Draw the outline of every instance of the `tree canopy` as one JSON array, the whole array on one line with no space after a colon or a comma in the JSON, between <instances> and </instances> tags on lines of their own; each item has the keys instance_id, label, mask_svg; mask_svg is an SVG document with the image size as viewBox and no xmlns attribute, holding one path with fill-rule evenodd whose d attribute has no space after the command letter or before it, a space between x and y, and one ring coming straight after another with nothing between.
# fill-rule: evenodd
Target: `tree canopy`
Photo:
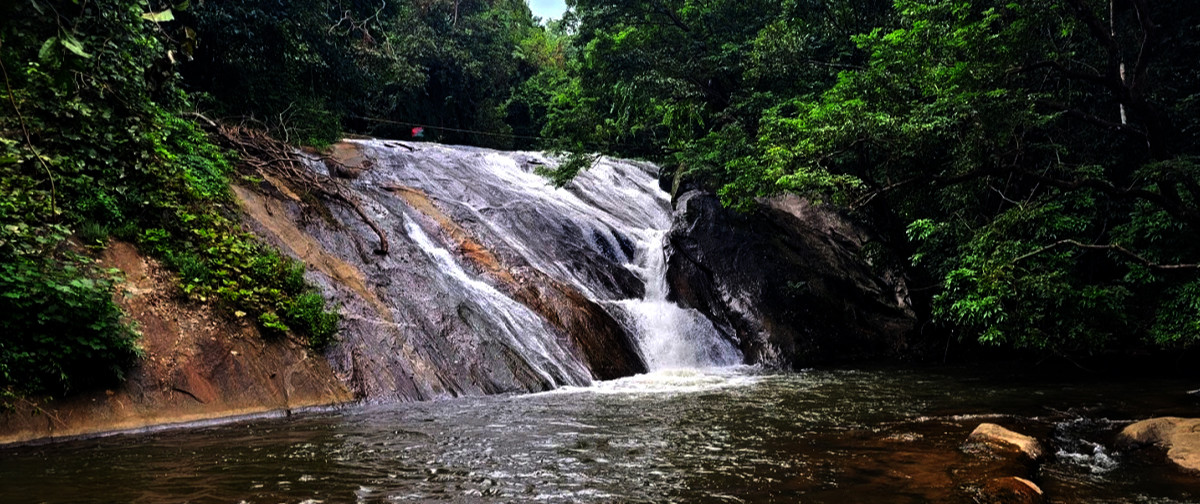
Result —
<instances>
[{"instance_id":1,"label":"tree canopy","mask_svg":"<svg viewBox=\"0 0 1200 504\"><path fill-rule=\"evenodd\" d=\"M571 107L582 110L565 118L553 115L547 129L583 144L594 141L626 154L655 156L718 191L729 205L746 206L756 198L789 191L845 205L893 237L887 245L912 259L915 273L928 277L931 315L945 330L987 343L1068 353L1157 344L1168 347L1193 344L1200 336L1200 287L1198 283L1196 133L1198 15L1186 2L1072 0L1021 2L912 0L884 2L696 2L681 0L578 1L574 5L581 24L575 42L581 49Z\"/></svg>"}]
</instances>

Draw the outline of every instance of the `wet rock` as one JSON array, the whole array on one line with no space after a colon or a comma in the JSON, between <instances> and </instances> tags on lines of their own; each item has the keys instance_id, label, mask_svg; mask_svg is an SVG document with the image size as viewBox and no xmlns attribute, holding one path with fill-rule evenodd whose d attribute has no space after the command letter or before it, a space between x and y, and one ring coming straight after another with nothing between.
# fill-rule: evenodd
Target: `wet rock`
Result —
<instances>
[{"instance_id":1,"label":"wet rock","mask_svg":"<svg viewBox=\"0 0 1200 504\"><path fill-rule=\"evenodd\" d=\"M1128 426L1119 433L1117 439L1119 445L1129 448L1147 445L1153 445L1166 450L1168 459L1177 466L1190 471L1200 471L1200 419L1193 418L1163 417L1140 421Z\"/></svg>"},{"instance_id":2,"label":"wet rock","mask_svg":"<svg viewBox=\"0 0 1200 504\"><path fill-rule=\"evenodd\" d=\"M329 173L337 177L351 179L358 178L362 172L371 168L374 163L364 152L360 144L342 141L330 146L328 156L324 159Z\"/></svg>"},{"instance_id":3,"label":"wet rock","mask_svg":"<svg viewBox=\"0 0 1200 504\"><path fill-rule=\"evenodd\" d=\"M618 322L598 304L585 296L577 289L554 279L523 262L518 265L502 264L501 259L473 238L471 234L440 209L423 191L394 185L389 190L403 198L407 203L433 221L454 245L461 255L507 294L543 317L572 341L595 378L608 380L645 372L645 367L632 340ZM519 261L515 256L509 256L509 261Z\"/></svg>"},{"instance_id":4,"label":"wet rock","mask_svg":"<svg viewBox=\"0 0 1200 504\"><path fill-rule=\"evenodd\" d=\"M371 400L421 400L435 397L535 391L630 375L646 370L629 332L618 319L613 301L639 297L646 290L639 276L628 267L640 229L665 229L671 221L667 196L657 190L650 166L605 160L564 189L555 189L533 171L536 166L554 162L539 154L428 144L399 148L385 141L365 140L336 145L333 154L344 157L331 167L317 163L309 167L318 172L360 159L370 161L354 177L337 179L341 191L361 203L361 210L389 235L390 253L374 255L375 233L355 210L334 200L318 204L299 187L281 188L272 184L236 189L251 228L289 254L310 265L309 278L342 307L341 340L330 348L327 359L358 396Z\"/></svg>"},{"instance_id":5,"label":"wet rock","mask_svg":"<svg viewBox=\"0 0 1200 504\"><path fill-rule=\"evenodd\" d=\"M989 479L979 490L974 497L973 501L982 504L1036 504L1044 502L1044 494L1040 487L1028 479L1012 476Z\"/></svg>"},{"instance_id":6,"label":"wet rock","mask_svg":"<svg viewBox=\"0 0 1200 504\"><path fill-rule=\"evenodd\" d=\"M714 194L692 190L679 195L669 238L672 252L667 276L678 302L707 314L741 348L749 362L796 368L816 363L898 356L908 352L916 320L902 272L874 254L880 250L870 233L830 207L815 205L791 195L764 201L746 215L722 207Z\"/></svg>"},{"instance_id":7,"label":"wet rock","mask_svg":"<svg viewBox=\"0 0 1200 504\"><path fill-rule=\"evenodd\" d=\"M1044 453L1040 443L1035 439L1029 436L1012 431L996 424L988 423L982 423L969 435L964 446L969 451L983 450L990 451L1015 451L1026 456L1031 460L1038 460Z\"/></svg>"}]
</instances>

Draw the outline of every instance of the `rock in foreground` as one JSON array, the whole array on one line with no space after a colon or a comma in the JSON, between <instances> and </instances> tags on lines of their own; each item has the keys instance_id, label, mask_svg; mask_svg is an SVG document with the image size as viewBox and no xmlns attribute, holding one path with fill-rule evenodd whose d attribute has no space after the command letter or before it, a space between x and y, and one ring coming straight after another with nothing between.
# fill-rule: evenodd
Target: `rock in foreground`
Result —
<instances>
[{"instance_id":1,"label":"rock in foreground","mask_svg":"<svg viewBox=\"0 0 1200 504\"><path fill-rule=\"evenodd\" d=\"M1140 421L1128 426L1118 434L1118 443L1127 446L1155 445L1167 450L1167 455L1170 461L1182 468L1193 471L1200 471L1200 419L1194 418L1164 417Z\"/></svg>"},{"instance_id":2,"label":"rock in foreground","mask_svg":"<svg viewBox=\"0 0 1200 504\"><path fill-rule=\"evenodd\" d=\"M967 442L968 446L995 446L1014 449L1034 460L1040 458L1044 452L1039 442L1032 437L1009 430L999 425L990 423L981 423L968 437Z\"/></svg>"}]
</instances>

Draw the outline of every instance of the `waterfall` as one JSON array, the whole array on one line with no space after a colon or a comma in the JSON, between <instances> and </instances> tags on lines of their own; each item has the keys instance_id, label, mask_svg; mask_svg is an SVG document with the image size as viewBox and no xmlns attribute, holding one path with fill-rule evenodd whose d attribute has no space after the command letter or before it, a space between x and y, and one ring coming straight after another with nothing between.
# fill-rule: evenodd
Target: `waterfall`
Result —
<instances>
[{"instance_id":1,"label":"waterfall","mask_svg":"<svg viewBox=\"0 0 1200 504\"><path fill-rule=\"evenodd\" d=\"M452 395L544 390L558 386L588 384L593 376L612 379L645 370L713 368L738 364L742 356L701 314L668 301L665 245L673 211L669 196L658 187L656 165L603 158L565 187L555 189L536 169L555 166L556 160L544 154L423 143L407 144L383 140L352 140L340 145L369 161L345 182L365 214L389 234L391 252L384 256L370 254L378 238L355 211L334 205L326 219L315 219L298 205L274 227L301 224L312 245L293 241L296 254L320 270L312 278L343 306L342 342L331 350L330 360L360 394L367 397L425 398Z\"/></svg>"},{"instance_id":2,"label":"waterfall","mask_svg":"<svg viewBox=\"0 0 1200 504\"><path fill-rule=\"evenodd\" d=\"M557 386L587 382L588 371L554 340L537 337L550 332L545 323L528 308L501 293L490 285L468 275L448 251L435 245L425 232L410 219L404 216L405 229L408 235L439 267L442 272L462 286L479 306L477 314L487 322L479 325L478 330L491 332L492 341L502 345L525 358L535 372L541 376L544 384Z\"/></svg>"},{"instance_id":3,"label":"waterfall","mask_svg":"<svg viewBox=\"0 0 1200 504\"><path fill-rule=\"evenodd\" d=\"M711 322L696 310L683 308L668 300L669 288L666 278L666 229L646 229L637 254L637 264L631 265L644 281L646 286L644 298L624 300L617 302L631 315L642 356L651 371L682 368L699 368L732 366L741 363L741 353L729 342L721 337Z\"/></svg>"}]
</instances>

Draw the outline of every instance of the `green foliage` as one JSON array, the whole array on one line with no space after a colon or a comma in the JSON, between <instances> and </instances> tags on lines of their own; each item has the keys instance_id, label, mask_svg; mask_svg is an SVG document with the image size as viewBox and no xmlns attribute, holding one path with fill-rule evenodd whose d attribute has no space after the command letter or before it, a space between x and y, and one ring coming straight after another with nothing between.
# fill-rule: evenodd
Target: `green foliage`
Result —
<instances>
[{"instance_id":1,"label":"green foliage","mask_svg":"<svg viewBox=\"0 0 1200 504\"><path fill-rule=\"evenodd\" d=\"M81 4L60 0L34 0L21 6L2 4L0 15L11 21L0 27L0 60L6 69L4 110L0 117L0 242L0 388L7 400L25 394L60 394L117 381L138 355L136 335L113 302L115 276L97 269L71 236L88 246L102 245L109 234L135 242L179 271L184 292L253 314L290 313L291 329L319 344L328 344L337 320L303 282L303 268L271 251L238 228L228 187L233 171L232 158L177 112L188 105L172 63L186 49L163 35L173 28L163 10L147 14L144 3L122 0L105 0ZM20 11L32 6L37 15Z\"/></svg>"},{"instance_id":2,"label":"green foliage","mask_svg":"<svg viewBox=\"0 0 1200 504\"><path fill-rule=\"evenodd\" d=\"M1200 224L1200 113L1200 70L1190 62L1200 56L1199 18L1188 2L1023 2L904 0L892 2L695 2L687 0L578 0L578 62L567 64L569 80L552 101L545 130L581 152L593 148L668 161L719 192L727 205L750 207L757 198L788 191L845 205L890 232L887 245L910 257L920 275L938 280L927 300L935 322L947 331L988 344L1063 353L1087 353L1142 345L1187 346L1200 341L1195 323L1200 296L1196 281Z\"/></svg>"},{"instance_id":3,"label":"green foliage","mask_svg":"<svg viewBox=\"0 0 1200 504\"><path fill-rule=\"evenodd\" d=\"M47 393L58 394L111 384L120 380L126 368L140 356L135 333L122 319L122 313L112 302L114 278L113 272L96 270L90 258L61 249L66 230L60 227L34 229L18 224L6 224L0 232L0 321L0 388L7 394ZM0 405L9 401L0 398Z\"/></svg>"},{"instance_id":4,"label":"green foliage","mask_svg":"<svg viewBox=\"0 0 1200 504\"><path fill-rule=\"evenodd\" d=\"M250 116L269 126L279 138L321 146L337 139L343 130L407 139L412 126L427 125L426 138L447 142L504 147L513 146L513 135L534 135L541 112L528 109L536 90L521 90L523 83L551 61L543 57L546 33L533 19L524 1L436 0L381 2L350 2L249 0L241 2L202 2L179 19L200 37L193 60L182 67L188 87L212 97L208 104L226 115Z\"/></svg>"}]
</instances>

